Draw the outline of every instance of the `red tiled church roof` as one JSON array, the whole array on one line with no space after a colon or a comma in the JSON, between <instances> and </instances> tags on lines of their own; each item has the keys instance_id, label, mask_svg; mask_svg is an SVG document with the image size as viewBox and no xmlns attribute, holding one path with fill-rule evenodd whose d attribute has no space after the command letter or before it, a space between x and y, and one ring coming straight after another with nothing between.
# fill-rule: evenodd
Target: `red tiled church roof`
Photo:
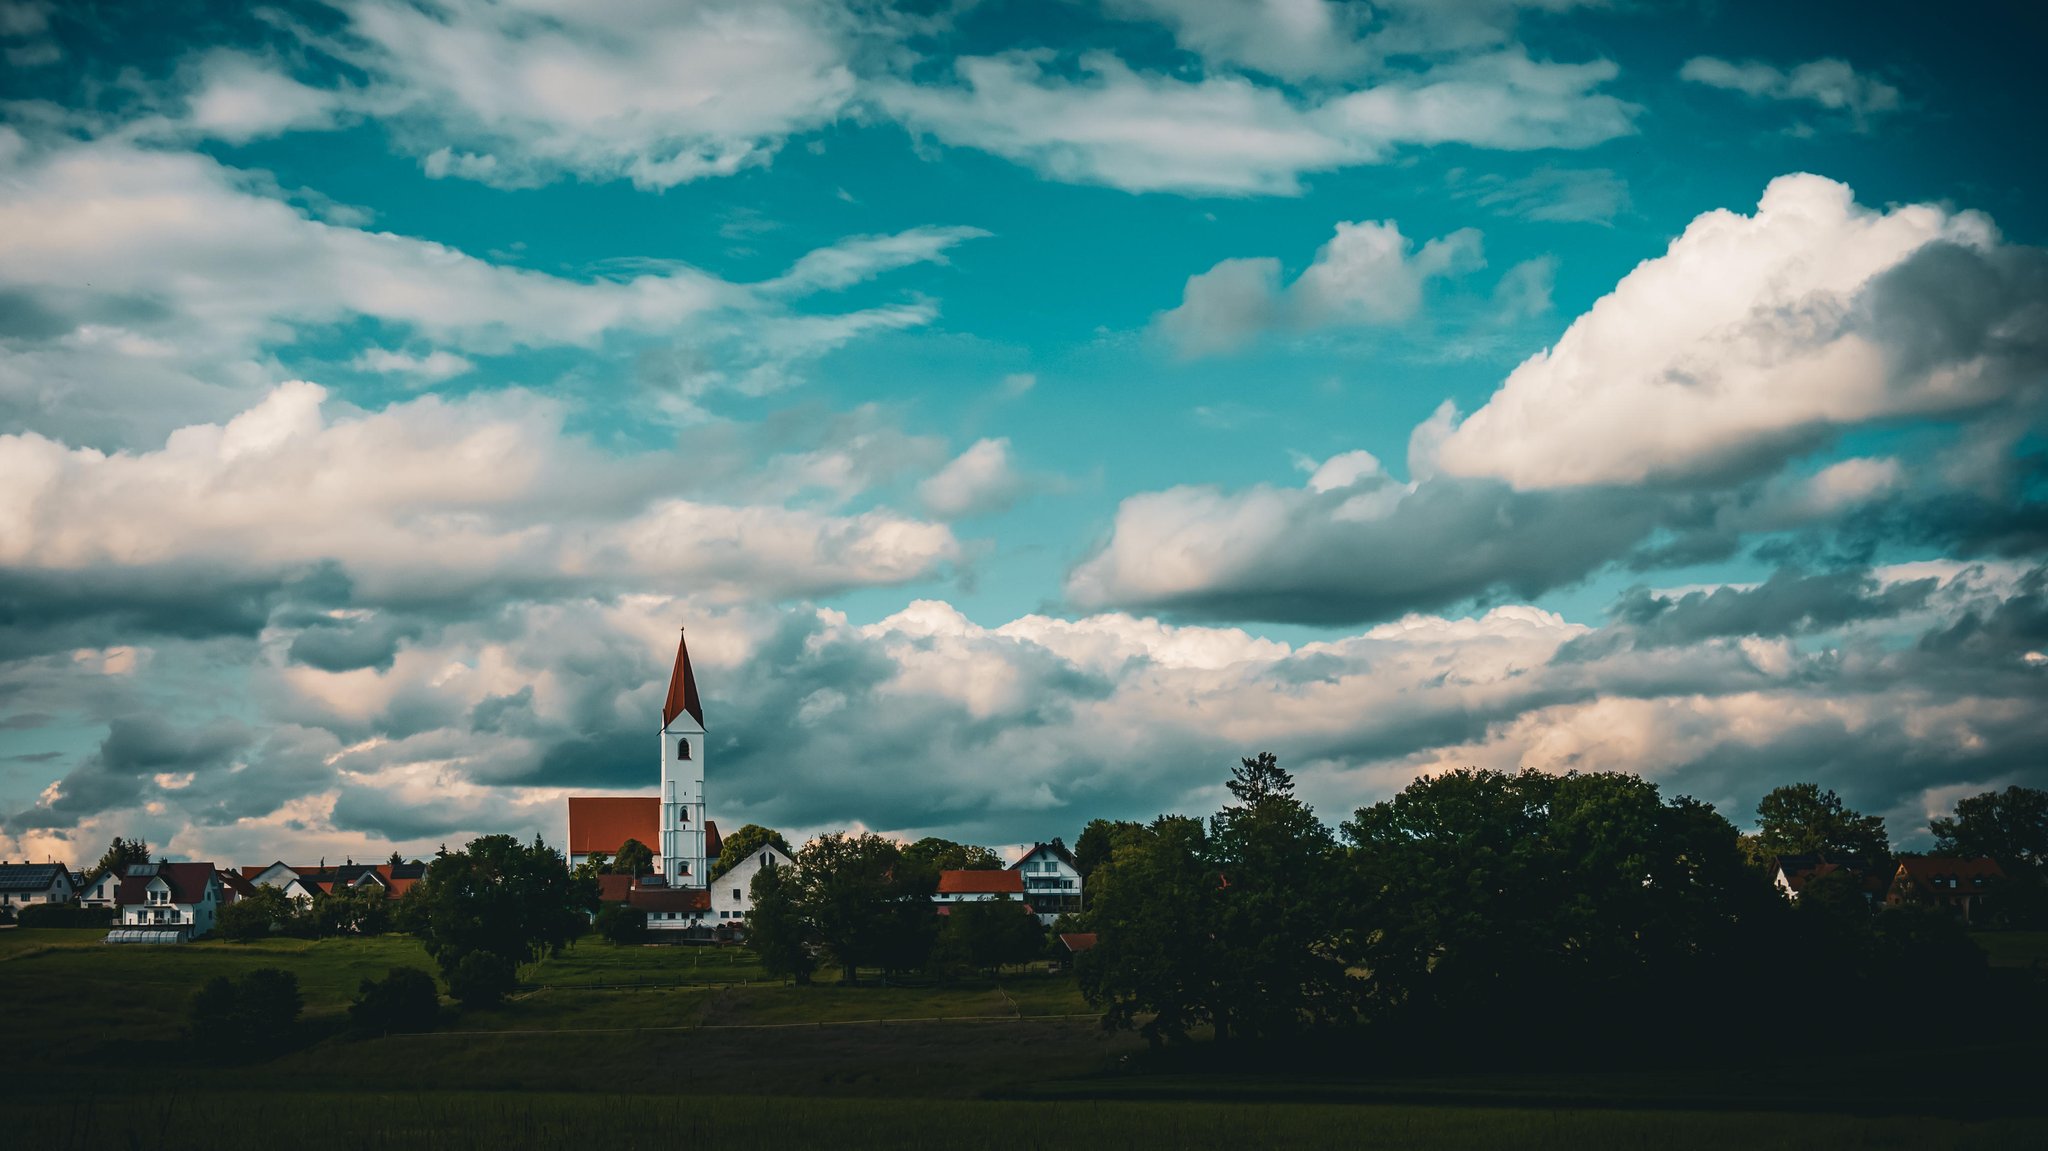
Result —
<instances>
[{"instance_id":1,"label":"red tiled church roof","mask_svg":"<svg viewBox=\"0 0 2048 1151\"><path fill-rule=\"evenodd\" d=\"M570 796L568 800L569 812L569 853L585 855L599 853L613 855L629 839L635 839L652 850L659 841L659 800L652 796L603 797Z\"/></svg>"},{"instance_id":2,"label":"red tiled church roof","mask_svg":"<svg viewBox=\"0 0 2048 1151\"><path fill-rule=\"evenodd\" d=\"M663 711L663 725L665 729L677 716L686 713L694 719L699 727L704 727L703 711L687 649L686 637L679 637L678 651Z\"/></svg>"},{"instance_id":3,"label":"red tiled church roof","mask_svg":"<svg viewBox=\"0 0 2048 1151\"><path fill-rule=\"evenodd\" d=\"M1013 894L1021 897L1024 892L1022 874L1009 870L944 870L939 873L938 894Z\"/></svg>"}]
</instances>

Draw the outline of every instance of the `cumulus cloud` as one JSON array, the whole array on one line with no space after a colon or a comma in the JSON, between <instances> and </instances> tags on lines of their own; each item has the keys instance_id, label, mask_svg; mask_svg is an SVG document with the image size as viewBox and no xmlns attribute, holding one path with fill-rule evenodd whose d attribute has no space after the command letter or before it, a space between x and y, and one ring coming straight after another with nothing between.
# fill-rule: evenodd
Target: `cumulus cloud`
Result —
<instances>
[{"instance_id":1,"label":"cumulus cloud","mask_svg":"<svg viewBox=\"0 0 2048 1151\"><path fill-rule=\"evenodd\" d=\"M480 396L449 402L429 397L370 413L329 412L320 386L295 381L228 422L182 427L153 451L108 455L30 434L0 436L0 566L18 580L77 573L145 586L174 573L181 583L260 581L332 564L358 602L457 595L485 587L598 587L624 580L686 581L709 597L797 595L929 576L957 558L959 548L947 528L877 510L844 517L777 505L722 504L681 497L661 479L673 461L609 457L562 431L560 406L520 394Z\"/></svg>"},{"instance_id":2,"label":"cumulus cloud","mask_svg":"<svg viewBox=\"0 0 2048 1151\"><path fill-rule=\"evenodd\" d=\"M1863 807L1909 817L1894 832L1908 839L1930 790L2038 774L2040 668L2024 659L2048 634L2040 572L1950 567L1780 575L1753 589L1633 592L1598 630L1519 604L1468 617L1417 616L1303 645L1116 613L1063 619L1032 614L988 628L941 601L921 600L869 625L815 607L707 606L665 596L570 598L397 638L393 658L356 668L308 666L288 655L306 629L282 624L246 645L266 732L190 709L176 722L121 719L97 749L60 768L42 800L8 816L8 849L55 850L123 826L171 841L174 851L261 851L283 836L365 854L493 829L561 835L565 792L584 788L647 790L656 775L646 726L659 701L677 618L687 618L713 735L706 761L713 816L807 831L849 826L1005 840L1073 833L1084 819L1212 809L1234 757L1270 747L1300 774L1304 792L1331 819L1399 789L1414 773L1476 763L1511 770L1633 770L1721 805L1739 821L1766 788L1792 779L1817 778ZM1 672L30 679L29 702L82 665ZM155 656L188 667L219 658L171 644ZM1334 486L1364 463L1353 459L1324 479Z\"/></svg>"},{"instance_id":3,"label":"cumulus cloud","mask_svg":"<svg viewBox=\"0 0 2048 1151\"><path fill-rule=\"evenodd\" d=\"M1307 102L1236 75L1214 74L1193 80L1136 71L1107 51L1084 52L1073 77L1055 69L1044 51L957 59L953 86L876 81L872 98L912 129L950 143L994 152L1064 182L1102 184L1134 192L1167 191L1209 195L1298 194L1303 175L1384 160L1401 146L1458 143L1508 150L1587 147L1632 131L1635 107L1596 90L1617 75L1612 63L1560 64L1532 60L1518 48L1449 62L1430 69Z\"/></svg>"},{"instance_id":4,"label":"cumulus cloud","mask_svg":"<svg viewBox=\"0 0 2048 1151\"><path fill-rule=\"evenodd\" d=\"M1297 279L1283 288L1278 258L1229 259L1188 279L1181 304L1153 318L1154 330L1185 356L1231 351L1270 329L1305 331L1338 326L1397 323L1412 317L1421 307L1425 285L1432 280L1461 274L1484 265L1481 234L1469 227L1429 241L1417 250L1394 221L1339 222L1333 235Z\"/></svg>"},{"instance_id":5,"label":"cumulus cloud","mask_svg":"<svg viewBox=\"0 0 2048 1151\"><path fill-rule=\"evenodd\" d=\"M1443 437L1431 466L1455 475L1497 477L1525 490L1769 471L1845 427L1901 416L1953 416L2032 396L2048 361L2048 254L2003 243L1988 217L1919 204L1879 211L1860 207L1847 186L1812 175L1774 179L1751 216L1719 210L1698 217L1663 255L1637 266L1547 349L1517 367L1488 402Z\"/></svg>"},{"instance_id":6,"label":"cumulus cloud","mask_svg":"<svg viewBox=\"0 0 2048 1151\"><path fill-rule=\"evenodd\" d=\"M1866 131L1872 118L1899 108L1901 102L1899 90L1837 58L1823 58L1783 69L1755 60L1735 62L1709 56L1691 58L1680 68L1680 78L1707 86L1740 92L1755 98L1810 103L1827 110L1847 113L1859 129Z\"/></svg>"},{"instance_id":7,"label":"cumulus cloud","mask_svg":"<svg viewBox=\"0 0 2048 1151\"><path fill-rule=\"evenodd\" d=\"M981 439L920 484L917 492L925 508L933 515L948 520L987 514L1008 508L1022 492L1023 479L1014 469L1010 456L1010 443L1007 438Z\"/></svg>"},{"instance_id":8,"label":"cumulus cloud","mask_svg":"<svg viewBox=\"0 0 2048 1151\"><path fill-rule=\"evenodd\" d=\"M238 144L291 131L333 127L346 102L340 92L307 86L288 75L272 61L229 49L217 49L203 55L193 69L195 75L187 109L178 128Z\"/></svg>"},{"instance_id":9,"label":"cumulus cloud","mask_svg":"<svg viewBox=\"0 0 2048 1151\"><path fill-rule=\"evenodd\" d=\"M856 92L853 58L864 32L853 9L819 0L726 0L684 5L650 5L628 0L501 2L497 0L438 0L422 5L384 0L331 0L347 20L347 42L335 49L373 78L372 96L386 104L400 140L416 148L430 176L461 176L507 187L532 186L567 174L590 179L628 178L638 187L660 189L768 162L789 136L833 122Z\"/></svg>"}]
</instances>

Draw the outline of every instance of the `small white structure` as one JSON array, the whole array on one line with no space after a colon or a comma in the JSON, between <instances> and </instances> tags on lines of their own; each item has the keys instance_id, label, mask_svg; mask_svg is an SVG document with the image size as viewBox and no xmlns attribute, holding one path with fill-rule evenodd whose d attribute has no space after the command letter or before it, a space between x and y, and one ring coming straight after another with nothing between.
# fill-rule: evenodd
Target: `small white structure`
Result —
<instances>
[{"instance_id":1,"label":"small white structure","mask_svg":"<svg viewBox=\"0 0 2048 1151\"><path fill-rule=\"evenodd\" d=\"M764 845L736 863L711 883L712 925L744 920L751 909L751 882L764 867L792 866L792 858L772 845Z\"/></svg>"},{"instance_id":2,"label":"small white structure","mask_svg":"<svg viewBox=\"0 0 2048 1151\"><path fill-rule=\"evenodd\" d=\"M1037 914L1042 925L1051 926L1061 913L1078 913L1083 908L1083 879L1075 859L1062 840L1056 838L1049 843L1037 843L1010 868L1022 877L1024 897Z\"/></svg>"},{"instance_id":3,"label":"small white structure","mask_svg":"<svg viewBox=\"0 0 2048 1151\"><path fill-rule=\"evenodd\" d=\"M117 895L123 876L119 871L108 871L79 890L79 902L85 906L111 909L118 905Z\"/></svg>"},{"instance_id":4,"label":"small white structure","mask_svg":"<svg viewBox=\"0 0 2048 1151\"><path fill-rule=\"evenodd\" d=\"M214 864L207 862L137 864L128 867L116 895L120 912L119 925L108 935L108 942L181 942L202 937L213 929L221 888Z\"/></svg>"},{"instance_id":5,"label":"small white structure","mask_svg":"<svg viewBox=\"0 0 2048 1151\"><path fill-rule=\"evenodd\" d=\"M0 864L0 906L16 912L25 906L72 902L75 890L71 873L67 866L55 863L36 864L25 862Z\"/></svg>"}]
</instances>

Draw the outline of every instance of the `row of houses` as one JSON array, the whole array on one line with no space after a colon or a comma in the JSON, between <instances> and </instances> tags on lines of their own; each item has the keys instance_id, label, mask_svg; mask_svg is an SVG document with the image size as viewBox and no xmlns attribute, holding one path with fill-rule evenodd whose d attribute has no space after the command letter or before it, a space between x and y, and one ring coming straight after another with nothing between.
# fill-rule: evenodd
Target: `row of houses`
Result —
<instances>
[{"instance_id":1,"label":"row of houses","mask_svg":"<svg viewBox=\"0 0 2048 1151\"><path fill-rule=\"evenodd\" d=\"M1870 904L1890 907L1931 906L1942 908L1966 924L1974 922L1984 897L2006 878L2002 868L1992 859L1945 856L1904 856L1889 866L1862 857L1809 854L1776 857L1771 866L1774 884L1786 898L1796 903L1814 884L1835 877L1859 891Z\"/></svg>"},{"instance_id":2,"label":"row of houses","mask_svg":"<svg viewBox=\"0 0 2048 1151\"><path fill-rule=\"evenodd\" d=\"M0 863L0 907L13 911L36 905L71 904L115 911L115 922L107 940L122 943L176 943L198 938L212 931L219 909L266 886L280 889L289 899L309 901L316 896L374 885L395 901L424 877L427 864L415 861L371 865L348 862L341 866L269 864L225 869L211 862L159 862L135 864L91 879L58 863Z\"/></svg>"}]
</instances>

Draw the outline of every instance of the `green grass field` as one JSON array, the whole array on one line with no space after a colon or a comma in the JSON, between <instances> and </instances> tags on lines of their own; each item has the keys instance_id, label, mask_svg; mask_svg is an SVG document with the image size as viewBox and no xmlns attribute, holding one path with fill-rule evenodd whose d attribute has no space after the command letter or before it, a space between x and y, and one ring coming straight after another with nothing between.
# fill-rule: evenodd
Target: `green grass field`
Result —
<instances>
[{"instance_id":1,"label":"green grass field","mask_svg":"<svg viewBox=\"0 0 2048 1151\"><path fill-rule=\"evenodd\" d=\"M345 1010L359 983L399 964L433 968L419 944L407 938L107 947L98 931L0 931L0 989L9 1004L0 1065L18 1092L7 1142L28 1147L270 1147L283 1137L299 1148L590 1146L614 1148L820 1140L838 1147L1027 1147L1070 1136L1113 1147L1375 1146L1394 1147L2004 1147L2048 1141L2041 1119L1893 1090L1882 1066L1796 1080L1751 1069L1711 1074L1636 1072L1293 1080L1184 1072L1149 1064L1139 1039L1102 1031L1068 976L1037 971L935 986L840 985L832 972L810 988L768 980L743 948L615 947L594 938L521 971L522 992L490 1011L445 1006L442 1027L427 1034L363 1037L345 1031ZM187 1001L208 976L277 965L297 974L307 1004L298 1047L255 1065L211 1066L181 1038ZM2040 1052L1972 1052L1981 1067L2023 1067ZM100 1095L95 1068L146 1086L139 1094ZM2036 944L2012 941L2020 962Z\"/></svg>"}]
</instances>

